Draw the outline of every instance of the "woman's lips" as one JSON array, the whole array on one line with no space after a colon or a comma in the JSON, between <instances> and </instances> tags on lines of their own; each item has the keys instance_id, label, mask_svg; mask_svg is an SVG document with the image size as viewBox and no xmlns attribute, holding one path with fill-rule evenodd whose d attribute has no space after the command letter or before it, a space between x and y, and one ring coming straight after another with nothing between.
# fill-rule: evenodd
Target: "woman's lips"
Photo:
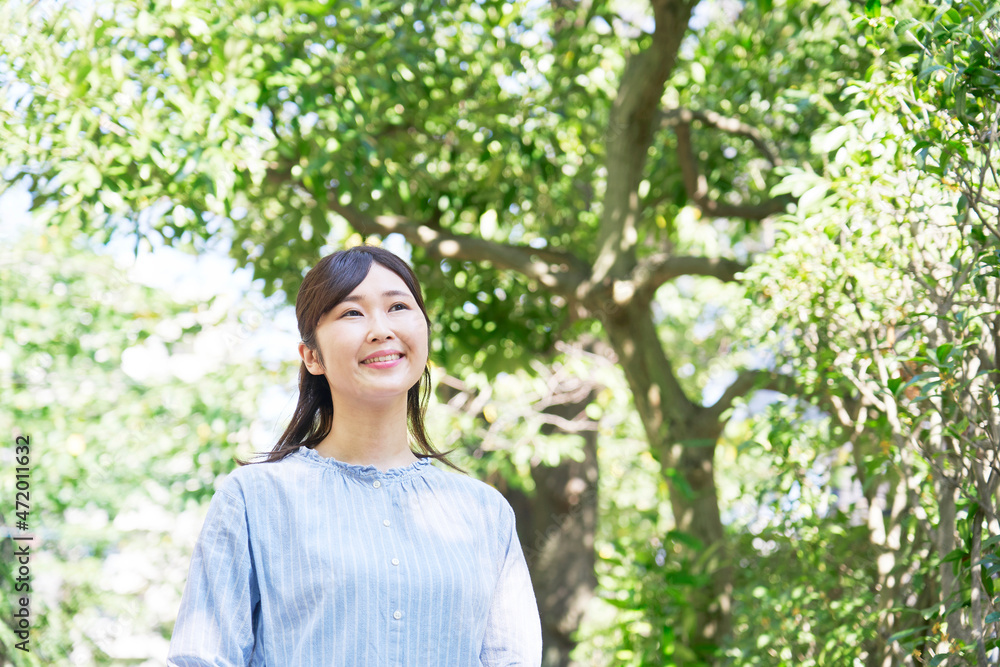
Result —
<instances>
[{"instance_id":1,"label":"woman's lips","mask_svg":"<svg viewBox=\"0 0 1000 667\"><path fill-rule=\"evenodd\" d=\"M396 353L377 357L360 362L364 365L377 368L387 368L396 365L404 356L400 354Z\"/></svg>"}]
</instances>

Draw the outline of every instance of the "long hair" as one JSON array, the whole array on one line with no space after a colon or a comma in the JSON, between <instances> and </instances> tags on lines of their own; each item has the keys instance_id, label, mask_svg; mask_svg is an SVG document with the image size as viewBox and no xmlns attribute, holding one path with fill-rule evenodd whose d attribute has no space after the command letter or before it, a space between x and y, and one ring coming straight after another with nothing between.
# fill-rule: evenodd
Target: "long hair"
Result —
<instances>
[{"instance_id":1,"label":"long hair","mask_svg":"<svg viewBox=\"0 0 1000 667\"><path fill-rule=\"evenodd\" d=\"M362 245L333 253L321 259L306 275L300 287L295 304L296 317L302 342L311 349L316 347L315 332L321 317L344 300L367 276L374 262L399 275L407 286L424 316L430 336L430 321L423 300L420 286L414 273L404 261L392 253L377 246ZM259 463L279 461L302 447L314 448L330 433L334 417L334 407L326 375L311 375L303 362L299 370L299 397L291 421L271 451L264 454ZM424 428L424 418L430 393L430 373L426 365L422 377L407 391L407 417L409 434L419 450L413 453L420 458L432 458L440 460L451 467L460 470L430 443Z\"/></svg>"}]
</instances>

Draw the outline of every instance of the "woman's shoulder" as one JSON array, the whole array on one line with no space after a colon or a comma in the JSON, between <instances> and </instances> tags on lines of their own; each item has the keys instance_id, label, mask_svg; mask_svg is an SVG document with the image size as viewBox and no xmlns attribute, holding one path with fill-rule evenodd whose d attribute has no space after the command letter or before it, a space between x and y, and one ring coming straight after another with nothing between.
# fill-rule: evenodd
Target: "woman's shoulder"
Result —
<instances>
[{"instance_id":1,"label":"woman's shoulder","mask_svg":"<svg viewBox=\"0 0 1000 667\"><path fill-rule=\"evenodd\" d=\"M472 476L428 465L428 482L433 490L434 501L426 504L431 511L440 504L440 516L443 521L452 521L468 527L469 535L475 535L489 543L494 557L500 561L515 530L516 518L512 507L500 491L489 484Z\"/></svg>"},{"instance_id":2,"label":"woman's shoulder","mask_svg":"<svg viewBox=\"0 0 1000 667\"><path fill-rule=\"evenodd\" d=\"M252 462L239 466L230 472L222 481L217 488L217 492L227 493L231 495L244 496L263 487L293 483L305 473L306 469L294 454L272 462Z\"/></svg>"},{"instance_id":3,"label":"woman's shoulder","mask_svg":"<svg viewBox=\"0 0 1000 667\"><path fill-rule=\"evenodd\" d=\"M428 483L443 490L451 491L458 495L476 500L480 506L485 506L499 510L510 510L510 506L506 498L493 486L470 475L432 465L428 465Z\"/></svg>"}]
</instances>

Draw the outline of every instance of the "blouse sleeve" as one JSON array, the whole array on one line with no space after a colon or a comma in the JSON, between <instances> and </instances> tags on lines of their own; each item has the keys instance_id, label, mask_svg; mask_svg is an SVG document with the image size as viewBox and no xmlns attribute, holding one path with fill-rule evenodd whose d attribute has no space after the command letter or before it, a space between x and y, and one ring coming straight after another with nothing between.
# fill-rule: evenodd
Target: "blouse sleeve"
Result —
<instances>
[{"instance_id":1,"label":"blouse sleeve","mask_svg":"<svg viewBox=\"0 0 1000 667\"><path fill-rule=\"evenodd\" d=\"M167 662L168 667L232 667L249 665L254 647L254 619L259 600L259 590L251 558L246 508L240 491L222 487L214 496L193 554L188 578L171 640Z\"/></svg>"},{"instance_id":2,"label":"blouse sleeve","mask_svg":"<svg viewBox=\"0 0 1000 667\"><path fill-rule=\"evenodd\" d=\"M501 567L489 610L485 635L480 659L484 667L540 667L542 650L540 618L525 559L516 533L514 516L511 508L505 502L500 522Z\"/></svg>"}]
</instances>

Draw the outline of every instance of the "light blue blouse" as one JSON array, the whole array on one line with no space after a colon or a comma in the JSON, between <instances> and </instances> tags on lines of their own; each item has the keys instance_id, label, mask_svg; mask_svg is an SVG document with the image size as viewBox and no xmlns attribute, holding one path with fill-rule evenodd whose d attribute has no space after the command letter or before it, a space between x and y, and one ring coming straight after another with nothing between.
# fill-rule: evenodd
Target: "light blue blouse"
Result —
<instances>
[{"instance_id":1,"label":"light blue blouse","mask_svg":"<svg viewBox=\"0 0 1000 667\"><path fill-rule=\"evenodd\" d=\"M541 632L537 607L510 506L494 488L466 476L441 470L424 458L411 465L382 472L373 467L346 464L303 448L281 461L244 466L226 478L214 496L195 550L169 651L168 665L175 667L251 665L255 667L371 666L446 667L541 665Z\"/></svg>"}]
</instances>

